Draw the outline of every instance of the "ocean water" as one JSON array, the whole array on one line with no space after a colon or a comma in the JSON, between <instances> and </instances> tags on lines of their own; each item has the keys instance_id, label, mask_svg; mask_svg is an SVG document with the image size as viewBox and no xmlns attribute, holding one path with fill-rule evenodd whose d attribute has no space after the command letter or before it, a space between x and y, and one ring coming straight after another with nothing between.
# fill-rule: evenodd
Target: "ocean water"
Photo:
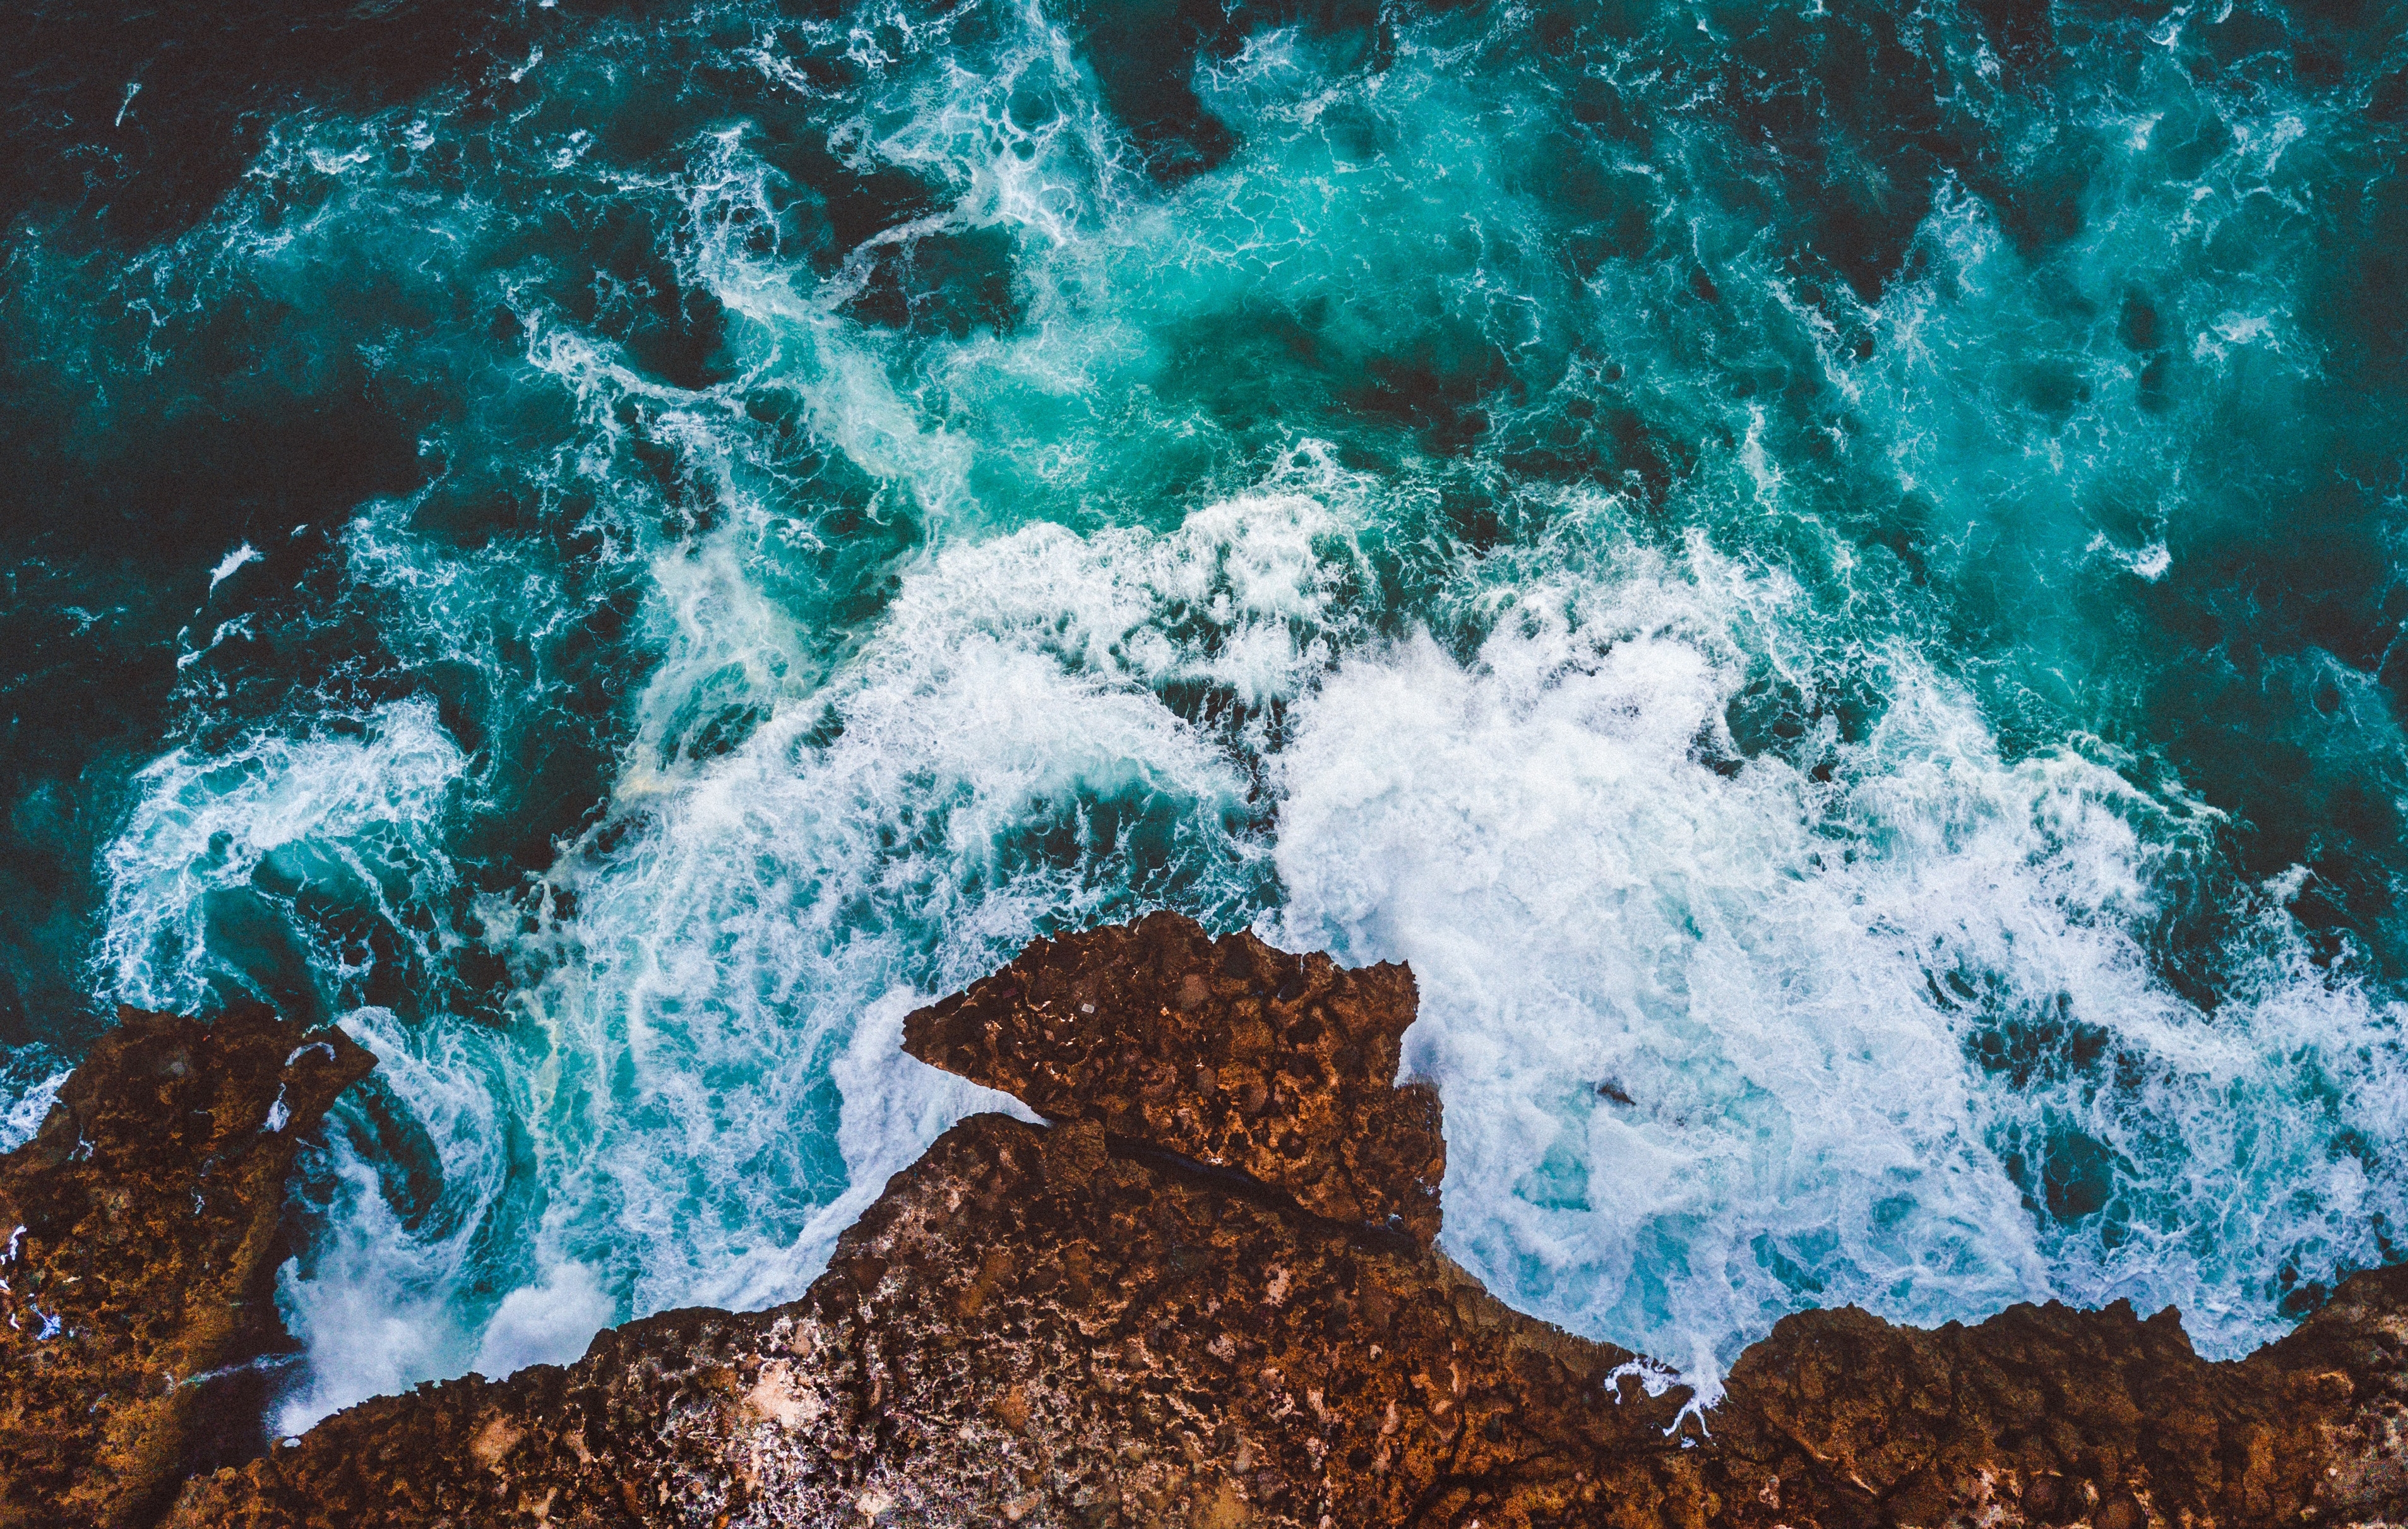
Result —
<instances>
[{"instance_id":1,"label":"ocean water","mask_svg":"<svg viewBox=\"0 0 2408 1529\"><path fill-rule=\"evenodd\" d=\"M282 1430L422 1379L575 1357L597 1328L672 1306L792 1299L885 1179L987 1093L900 1056L900 1017L1052 933L1167 907L1352 962L1410 960L1424 995L1404 1064L1446 1100L1446 1248L1519 1308L1655 1355L1706 1388L1784 1312L1846 1303L1926 1325L2036 1299L2176 1308L2201 1351L2231 1357L2284 1332L2351 1271L2393 1262L2408 1193L2401 533L2408 530L2408 10L2398 5L1858 4L760 0L116 8L38 0L0 113L0 440L7 458L0 769L0 1136L20 1140L117 1003L195 1010L251 997L347 1028L384 1064L337 1107L299 1186L306 1236L279 1297L308 1351L273 1421Z\"/></svg>"}]
</instances>

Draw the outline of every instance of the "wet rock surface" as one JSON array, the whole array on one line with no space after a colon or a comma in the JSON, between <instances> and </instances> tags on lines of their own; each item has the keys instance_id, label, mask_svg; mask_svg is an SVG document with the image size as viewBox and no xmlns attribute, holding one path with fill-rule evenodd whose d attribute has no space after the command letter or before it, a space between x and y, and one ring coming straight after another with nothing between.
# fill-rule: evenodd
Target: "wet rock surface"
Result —
<instances>
[{"instance_id":1,"label":"wet rock surface","mask_svg":"<svg viewBox=\"0 0 2408 1529\"><path fill-rule=\"evenodd\" d=\"M286 1344L271 1298L287 1178L298 1145L342 1090L374 1067L373 1057L337 1031L308 1033L262 1008L224 1014L213 1023L126 1010L67 1082L36 1138L0 1162L0 1526L131 1525L153 1522L194 1468L257 1452L270 1360Z\"/></svg>"},{"instance_id":2,"label":"wet rock surface","mask_svg":"<svg viewBox=\"0 0 2408 1529\"><path fill-rule=\"evenodd\" d=\"M1216 942L1189 919L1160 912L1137 922L1035 943L1006 969L908 1019L904 1049L923 1061L1013 1094L1048 1121L1092 1120L1111 1134L1244 1173L1320 1216L1405 1230L1426 1246L1437 1236L1445 1152L1436 1093L1424 1083L1395 1087L1402 1035L1414 1019L1418 994L1410 970L1393 963L1347 971L1324 954L1288 955L1244 933Z\"/></svg>"},{"instance_id":3,"label":"wet rock surface","mask_svg":"<svg viewBox=\"0 0 2408 1529\"><path fill-rule=\"evenodd\" d=\"M961 1123L893 1184L802 1303L751 1316L676 1312L617 1331L577 1366L370 1403L322 1423L297 1446L199 1488L178 1523L329 1524L550 1522L720 1524L1202 1524L1440 1522L1474 1500L1542 1502L1560 1513L1581 1502L1584 1464L1601 1453L1661 1452L1676 1399L1610 1401L1605 1378L1625 1357L1515 1316L1409 1237L1354 1237L1240 1181L1112 1151L1093 1122L1043 1129L989 1114ZM425 1461L462 1463L429 1477Z\"/></svg>"},{"instance_id":4,"label":"wet rock surface","mask_svg":"<svg viewBox=\"0 0 2408 1529\"><path fill-rule=\"evenodd\" d=\"M338 1414L273 1457L195 1484L172 1521L179 1525L553 1524L1507 1525L2248 1524L2395 1522L2401 1510L2401 1281L2368 1279L2284 1344L2241 1365L2200 1362L2171 1321L2021 1307L1976 1328L1905 1333L1854 1310L1795 1317L1745 1358L1721 1408L1684 1419L1679 1388L1650 1398L1631 1357L1506 1310L1435 1250L1343 1232L1227 1179L1112 1148L1092 1122L1042 1130L990 1114L963 1122L890 1187L804 1301L763 1313L671 1312L604 1336L579 1365L431 1387Z\"/></svg>"},{"instance_id":5,"label":"wet rock surface","mask_svg":"<svg viewBox=\"0 0 2408 1529\"><path fill-rule=\"evenodd\" d=\"M1905 1331L1852 1309L1793 1316L1741 1360L1723 1402L1701 1417L1641 1360L1507 1310L1419 1236L1360 1211L1411 1201L1412 1182L1372 1183L1310 1209L1299 1193L1384 1162L1429 1172L1422 1114L1366 1104L1353 1129L1398 1132L1395 1141L1353 1145L1335 1104L1380 1077L1283 1057L1280 1032L1243 1064L1294 1083L1293 1130L1310 1149L1270 1158L1321 1168L1275 1181L1241 1168L1264 1139L1204 1107L1227 1053L1209 1050L1268 978L1259 948L1153 920L1132 931L1044 945L965 997L911 1017L907 1044L984 1080L1027 1087L1050 1128L985 1114L962 1122L889 1185L803 1300L763 1312L673 1311L602 1335L578 1365L435 1385L355 1407L262 1457L193 1479L166 1520L178 1525L1244 1525L2087 1524L2097 1528L2399 1522L2408 1504L2408 1269L2358 1277L2294 1335L2238 1365L2200 1362L2172 1318L2020 1306L1977 1326ZM1409 979L1308 969L1325 1032L1358 1033L1331 1005L1362 1002L1392 1042L1411 1009ZM1062 992L1084 1023L1048 1026ZM1190 975L1208 984L1203 1001L1177 1007Z\"/></svg>"}]
</instances>

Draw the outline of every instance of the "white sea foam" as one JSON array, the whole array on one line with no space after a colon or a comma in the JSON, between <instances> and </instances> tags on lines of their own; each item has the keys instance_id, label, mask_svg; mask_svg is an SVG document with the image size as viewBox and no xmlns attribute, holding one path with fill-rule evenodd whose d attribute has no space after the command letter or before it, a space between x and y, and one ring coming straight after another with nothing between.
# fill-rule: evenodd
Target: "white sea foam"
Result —
<instances>
[{"instance_id":1,"label":"white sea foam","mask_svg":"<svg viewBox=\"0 0 2408 1529\"><path fill-rule=\"evenodd\" d=\"M247 564L262 560L263 555L246 540L227 554L212 568L208 591L213 593L218 586Z\"/></svg>"},{"instance_id":2,"label":"white sea foam","mask_svg":"<svg viewBox=\"0 0 2408 1529\"><path fill-rule=\"evenodd\" d=\"M516 1036L448 1022L411 1029L369 1010L346 1022L379 1054L400 1053L379 1076L438 1152L444 1212L412 1227L378 1186L375 1150L337 1140L338 1212L309 1271L288 1270L284 1307L313 1351L311 1386L282 1415L286 1430L414 1377L572 1357L596 1326L676 1304L760 1305L798 1294L882 1182L966 1111L1019 1106L900 1056L901 1015L981 973L1055 920L1077 925L1133 909L1150 878L1207 907L1248 896L1262 855L1242 832L1248 779L1227 745L1165 708L1156 688L1192 682L1251 703L1295 696L1327 660L1336 593L1357 573L1346 522L1302 485L1342 490L1350 480L1306 450L1268 493L1202 507L1171 535L1116 529L1082 538L1053 525L948 549L909 575L879 629L849 668L818 692L794 684L788 620L711 550L663 554L649 611L666 657L638 705L637 739L608 821L553 868L545 895L573 911L522 934L514 906L494 906L489 926L531 969ZM695 760L668 745L697 675L768 713L732 751ZM532 1193L541 1211L512 1287L480 1298L470 1247L481 1222ZM508 1119L525 1122L527 1162L507 1163Z\"/></svg>"},{"instance_id":3,"label":"white sea foam","mask_svg":"<svg viewBox=\"0 0 2408 1529\"><path fill-rule=\"evenodd\" d=\"M309 1266L289 1261L279 1274L279 1305L290 1329L308 1345L308 1375L302 1389L284 1402L276 1421L281 1433L298 1433L321 1417L373 1395L403 1390L422 1379L462 1374L485 1354L482 1330L497 1300L480 1282L480 1243L505 1235L521 1208L510 1194L513 1155L523 1150L523 1129L512 1124L528 1107L516 1055L507 1036L475 1023L406 1024L389 1009L370 1007L345 1015L342 1028L380 1059L370 1082L345 1094L329 1116L325 1150L314 1156L314 1173L327 1180L324 1231L309 1252ZM522 1300L488 1363L524 1356L538 1332ZM561 1339L556 1326L549 1358L591 1336L592 1328ZM577 1320L605 1325L609 1314L588 1304L574 1308ZM396 1173L423 1180L399 1190L386 1179Z\"/></svg>"},{"instance_id":4,"label":"white sea foam","mask_svg":"<svg viewBox=\"0 0 2408 1529\"><path fill-rule=\"evenodd\" d=\"M761 1229L793 1224L853 1182L866 1149L844 1147L857 1106L812 1103L855 1027L908 972L940 991L966 979L1056 917L1121 898L1143 869L1086 804L1111 801L1169 817L1200 839L1169 850L1208 880L1242 850L1216 825L1240 809L1244 782L1217 750L1158 703L1149 687L1187 672L1253 688L1296 684L1301 664L1285 623L1317 569L1303 525L1313 507L1289 499L1205 514L1178 538L1124 532L1084 541L1051 526L949 551L908 580L857 668L825 693L785 702L739 749L677 781L638 769L625 783L608 856L576 854L555 873L579 911L559 932L564 960L528 999L549 1037L548 1091L579 1095L578 1150L560 1163L552 1222L572 1240L610 1225L609 1258L628 1274L636 1309L704 1295L751 1303L791 1293L804 1273ZM1227 642L1207 658L1164 634L1169 604L1219 598ZM1289 579L1264 572L1279 557L1240 533L1256 526L1288 554ZM914 1152L942 1120L915 1111ZM1015 841L1033 830L1056 836L1052 850ZM1286 668L1258 635L1275 627ZM697 1199L742 1209L701 1216ZM720 640L707 626L689 636L706 649Z\"/></svg>"},{"instance_id":5,"label":"white sea foam","mask_svg":"<svg viewBox=\"0 0 2408 1529\"><path fill-rule=\"evenodd\" d=\"M1797 1307L1853 1302L1906 1322L1985 1313L2019 1298L2179 1304L2201 1350L2229 1356L2271 1336L2269 1313L2230 1293L2270 1281L2296 1236L2326 1235L2338 1253L2365 1206L2398 1202L2401 1185L2325 1154L2326 1122L2234 1121L2241 1099L2296 1095L2325 1066L2368 1079L2337 1111L2373 1136L2397 1129L2395 1018L2296 960L2268 971L2264 994L2204 1017L2157 981L2132 930L2151 909L2151 869L2186 834L2114 773L2072 752L2006 762L1968 698L1901 651L1889 658L1896 697L1862 742L1826 738L1827 784L1771 756L1722 774L1699 751L1756 663L1736 636L1796 596L1693 544L1678 563L1631 551L1612 577L1521 589L1469 665L1418 639L1347 660L1307 705L1277 774L1286 786L1277 858L1291 901L1273 927L1290 944L1412 964L1424 998L1405 1066L1440 1081L1448 1112L1447 1245L1517 1305L1664 1357L1712 1386L1740 1345ZM2000 1155L2011 1137L2037 1157L2051 1123L2073 1124L2118 1156L2126 1179L2113 1214L2043 1231ZM2013 1088L1970 1058L1985 1017L2091 1025L2135 1080L2119 1089L2092 1075ZM1943 995L1952 973L1987 992L1989 1007Z\"/></svg>"},{"instance_id":6,"label":"white sea foam","mask_svg":"<svg viewBox=\"0 0 2408 1529\"><path fill-rule=\"evenodd\" d=\"M2211 1020L2158 982L2142 936L2211 822L2165 782L2137 793L2101 745L2008 759L1971 698L1904 636L1835 637L1818 601L1854 599L1851 547L1830 537L1833 588L1810 592L1708 544L1504 547L1425 609L1385 610L1370 545L1421 575L1426 482L1399 433L1371 435L1383 470L1350 473L1298 423L1267 480L1215 402L1182 393L1231 315L1312 312L1332 376L1388 355L1496 346L1536 393L1609 353L1642 374L1671 334L1654 261L1567 276L1544 188L1459 66L1402 28L1393 68L1333 78L1302 31L1261 34L1194 82L1246 145L1230 171L1147 188L1066 34L1027 7L965 68L936 21L881 7L754 35L730 60L804 100L822 90L788 50L844 57L857 93L816 125L849 167L914 176L925 208L850 252L793 248L797 200L763 133L714 123L674 168L611 166L592 136L491 124L493 179L411 181L459 102L280 125L233 210L148 264L154 325L227 273L299 307L358 250L447 311L472 280L502 294L515 320L508 369L469 385L472 423L430 426L430 461L526 450L509 483L579 540L576 574L631 580L643 662L605 813L534 883L476 903L482 947L509 969L509 1022L364 1007L366 953L296 915L295 886L369 908L432 973L457 941L445 807L482 785L425 700L160 759L109 858L105 967L121 997L167 1007L265 982L279 958L235 918L258 898L295 942L289 963L384 1065L335 1111L310 1181L329 1206L280 1295L311 1368L281 1427L424 1378L572 1357L604 1322L688 1301L753 1306L799 1293L885 1178L962 1112L1006 1103L899 1056L900 1017L1046 930L1173 905L1230 923L1285 895L1261 926L1285 942L1413 961L1426 998L1407 1059L1446 1092L1449 1246L1514 1301L1715 1378L1737 1344L1797 1306L1853 1299L1910 1321L1976 1315L2023 1295L2181 1302L2202 1348L2229 1353L2272 1330L2272 1283L2375 1259L2366 1227L2401 1199L2381 1151L2408 1137L2389 1014L2299 949L2277 884L2245 895L2238 981ZM2103 332L2127 265L2100 235L2071 249L2095 300L2072 333L2045 329L2015 249L1976 198L1947 190L1920 235L1929 259L1869 309L1774 286L1846 417L1829 434L1937 505L1921 557L1979 557L1995 504L2148 581L2166 575L2180 454L2101 422L2143 365ZM555 701L554 653L580 599L546 536L462 548L418 522L444 484L361 510L340 539L354 593L402 665L467 665L494 739ZM680 388L543 293L512 199L624 201L676 224L664 257L726 309L725 384ZM847 307L898 249L968 234L1009 240L1016 328L930 336L864 324ZM1773 405L1690 401L1737 445L1702 460L1681 513L1748 539L1813 512L1815 485ZM876 486L867 515L924 550L841 591L819 586L822 450ZM1765 683L1804 695L1819 733L1738 763L1732 704ZM2070 1152L2118 1187L2115 1205L2059 1219L2034 1206ZM2198 364L2254 366L2294 350L2281 322L2240 331ZM2201 240L2278 165L2263 164L2168 223ZM487 365L377 337L362 350L403 377ZM1371 632L1400 614L1488 635L1472 653ZM797 396L810 447L752 430L754 405ZM2035 360L2092 386L2059 411L2031 404ZM1984 1037L2030 1033L2041 1056L1984 1067ZM838 615L891 570L900 584L875 616ZM2098 1039L2106 1072L2060 1065L2077 1033ZM1855 687L1874 698L1844 736L1831 696ZM1539 508L1609 525L1619 503ZM1880 336L1866 360L1833 316ZM1697 164L1623 167L1659 183Z\"/></svg>"},{"instance_id":7,"label":"white sea foam","mask_svg":"<svg viewBox=\"0 0 2408 1529\"><path fill-rule=\"evenodd\" d=\"M22 1087L14 1077L0 1084L8 1090L7 1103L0 1107L0 1152L10 1152L33 1138L38 1131L72 1069L61 1068L24 1078Z\"/></svg>"},{"instance_id":8,"label":"white sea foam","mask_svg":"<svg viewBox=\"0 0 2408 1529\"><path fill-rule=\"evenodd\" d=\"M572 1261L551 1265L537 1283L520 1287L507 1295L484 1327L470 1370L495 1379L534 1364L569 1365L583 1353L595 1333L613 1323L617 1308L590 1268Z\"/></svg>"},{"instance_id":9,"label":"white sea foam","mask_svg":"<svg viewBox=\"0 0 2408 1529\"><path fill-rule=\"evenodd\" d=\"M372 906L406 938L430 938L403 907L440 892L452 875L439 843L438 815L466 764L428 703L410 699L354 720L348 734L326 727L306 736L261 731L215 755L179 749L149 764L134 779L139 795L123 829L104 853L108 915L98 961L119 998L146 1007L192 1009L226 986L265 994L259 963L231 963L208 941L213 893L286 902L299 886ZM336 984L358 975L363 951L329 946L310 952L309 970Z\"/></svg>"}]
</instances>

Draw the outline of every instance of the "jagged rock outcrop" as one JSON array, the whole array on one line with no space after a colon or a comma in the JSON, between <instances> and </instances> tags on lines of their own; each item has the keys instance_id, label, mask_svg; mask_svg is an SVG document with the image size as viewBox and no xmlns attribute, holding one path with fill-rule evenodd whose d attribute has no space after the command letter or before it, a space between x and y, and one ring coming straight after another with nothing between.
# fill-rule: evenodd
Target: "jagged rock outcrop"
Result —
<instances>
[{"instance_id":1,"label":"jagged rock outcrop","mask_svg":"<svg viewBox=\"0 0 2408 1529\"><path fill-rule=\"evenodd\" d=\"M280 1346L271 1286L287 1180L300 1135L311 1130L340 1091L373 1068L374 1058L337 1031L311 1032L257 1007L226 1013L212 1023L125 1009L64 1086L36 1138L0 1162L0 1526L140 1525L154 1522L192 1470L257 1450L264 1376L245 1364Z\"/></svg>"},{"instance_id":2,"label":"jagged rock outcrop","mask_svg":"<svg viewBox=\"0 0 2408 1529\"><path fill-rule=\"evenodd\" d=\"M1325 954L1287 955L1244 932L1216 942L1192 921L1163 912L1135 922L1035 943L1006 969L907 1020L905 1049L921 1060L1014 1095L1049 1121L1093 1120L1109 1133L1244 1173L1323 1217L1402 1229L1426 1246L1438 1235L1444 1151L1437 1093L1425 1083L1396 1087L1402 1035L1414 1019L1418 994L1410 970L1393 963L1347 971Z\"/></svg>"},{"instance_id":3,"label":"jagged rock outcrop","mask_svg":"<svg viewBox=\"0 0 2408 1529\"><path fill-rule=\"evenodd\" d=\"M251 1462L193 1479L166 1521L177 1526L799 1525L1266 1526L2086 1524L2098 1529L2397 1522L2408 1513L2408 1269L2358 1277L2294 1335L2238 1365L2200 1361L2172 1316L2019 1307L1977 1326L1905 1331L1852 1309L1790 1317L1734 1367L1726 1398L1701 1420L1640 1360L1508 1310L1379 1206L1408 1207L1435 1165L1417 1108L1340 1110L1381 1076L1312 1048L1332 1035L1395 1036L1411 1013L1403 972L1341 973L1158 918L1133 930L1051 942L962 998L911 1017L908 1044L990 1081L1016 1079L1056 1123L1039 1128L991 1114L963 1122L889 1184L803 1300L761 1313L668 1312L601 1336L582 1361L489 1382L474 1377L362 1404ZM1223 1068L1244 1066L1262 1104L1227 1114ZM1244 1018L1265 1026L1241 1053L1225 1033ZM1364 1128L1398 1134L1385 1144L1347 1140Z\"/></svg>"},{"instance_id":4,"label":"jagged rock outcrop","mask_svg":"<svg viewBox=\"0 0 2408 1529\"><path fill-rule=\"evenodd\" d=\"M1458 1525L2091 1524L2098 1528L2396 1522L2401 1508L2400 1395L2408 1288L2388 1276L2358 1281L2291 1339L2240 1365L2199 1361L2171 1320L2021 1307L1977 1327L1903 1332L1853 1310L1793 1317L1742 1362L1724 1405L1674 1429L1684 1392L1647 1397L1628 1357L1505 1309L1440 1255L1399 1238L1347 1235L1237 1179L1111 1147L1092 1122L1042 1130L984 1115L962 1123L889 1188L803 1302L758 1314L676 1311L603 1336L581 1363L491 1384L471 1379L363 1404L249 1467L197 1483L171 1522L179 1526L568 1525Z\"/></svg>"},{"instance_id":5,"label":"jagged rock outcrop","mask_svg":"<svg viewBox=\"0 0 2408 1529\"><path fill-rule=\"evenodd\" d=\"M1113 1150L1093 1122L1042 1129L987 1114L950 1131L848 1235L830 1269L801 1303L753 1315L675 1312L608 1335L579 1365L368 1403L319 1425L297 1446L200 1487L175 1522L189 1524L817 1524L1108 1525L1440 1522L1479 1498L1576 1509L1598 1457L1662 1453L1676 1399L1610 1401L1605 1377L1628 1355L1578 1341L1504 1308L1440 1258L1399 1236L1350 1235L1242 1179Z\"/></svg>"}]
</instances>

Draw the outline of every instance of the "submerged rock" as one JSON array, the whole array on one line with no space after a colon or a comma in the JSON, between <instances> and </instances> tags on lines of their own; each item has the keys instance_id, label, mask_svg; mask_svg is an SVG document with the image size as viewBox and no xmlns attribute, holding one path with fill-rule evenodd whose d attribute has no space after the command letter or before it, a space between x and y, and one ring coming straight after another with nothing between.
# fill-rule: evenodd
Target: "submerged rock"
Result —
<instances>
[{"instance_id":1,"label":"submerged rock","mask_svg":"<svg viewBox=\"0 0 2408 1529\"><path fill-rule=\"evenodd\" d=\"M1416 1214L1439 1165L1427 1094L1386 1088L1412 990L1400 967L1349 973L1159 916L1133 928L1043 943L990 980L907 1022L915 1052L1022 1093L1053 1125L974 1116L891 1181L802 1301L762 1312L673 1311L602 1335L578 1365L437 1384L354 1407L258 1459L193 1479L166 1521L177 1525L1656 1525L2089 1524L2097 1528L2395 1522L2408 1512L2408 1270L2360 1276L2294 1335L2238 1365L2199 1360L2172 1315L2018 1307L1977 1326L1909 1331L1850 1309L1789 1317L1734 1367L1724 1401L1703 1415L1645 1361L1506 1309L1426 1241ZM1225 1078L1249 1068L1233 1112Z\"/></svg>"},{"instance_id":2,"label":"submerged rock","mask_svg":"<svg viewBox=\"0 0 2408 1529\"><path fill-rule=\"evenodd\" d=\"M208 1022L126 1009L66 1082L36 1138L0 1162L0 1526L138 1525L154 1522L193 1470L259 1449L268 1356L285 1344L271 1296L286 1182L300 1136L313 1129L339 1092L373 1068L374 1058L337 1031L311 1032L253 1007Z\"/></svg>"}]
</instances>

